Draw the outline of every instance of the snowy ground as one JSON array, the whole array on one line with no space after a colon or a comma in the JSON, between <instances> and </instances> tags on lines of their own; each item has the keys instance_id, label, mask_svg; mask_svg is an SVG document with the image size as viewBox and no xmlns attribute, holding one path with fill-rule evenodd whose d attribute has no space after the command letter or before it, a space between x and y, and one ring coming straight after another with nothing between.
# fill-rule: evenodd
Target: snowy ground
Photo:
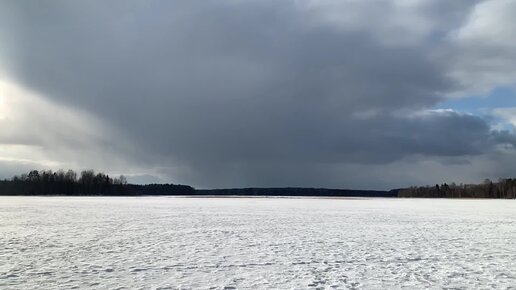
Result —
<instances>
[{"instance_id":1,"label":"snowy ground","mask_svg":"<svg viewBox=\"0 0 516 290\"><path fill-rule=\"evenodd\" d=\"M423 288L474 289L516 289L516 201L500 200L362 199L213 198L177 198L155 197L127 198L90 197L78 198L48 197L0 197L0 289L73 289L77 288L110 289L306 289L419 289Z\"/></svg>"}]
</instances>

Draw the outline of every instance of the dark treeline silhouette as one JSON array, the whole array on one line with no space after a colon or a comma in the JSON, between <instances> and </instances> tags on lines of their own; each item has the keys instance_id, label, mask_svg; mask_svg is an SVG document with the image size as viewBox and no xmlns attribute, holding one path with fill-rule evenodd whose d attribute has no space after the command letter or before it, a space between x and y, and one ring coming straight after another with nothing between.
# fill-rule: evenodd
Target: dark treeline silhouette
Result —
<instances>
[{"instance_id":1,"label":"dark treeline silhouette","mask_svg":"<svg viewBox=\"0 0 516 290\"><path fill-rule=\"evenodd\" d=\"M163 184L149 184L145 185L129 184L124 176L113 178L103 173L96 173L92 170L86 170L78 174L72 170L65 171L61 170L57 171L46 170L42 171L33 170L28 173L16 176L9 180L0 180L0 195L59 195L76 196L87 195L126 196L149 195L199 195L228 196L232 195L243 196L312 196L371 197L394 197L398 196L398 190L385 191L369 190L356 190L313 188L297 188L293 187L281 188L244 188L199 190L187 185Z\"/></svg>"},{"instance_id":2,"label":"dark treeline silhouette","mask_svg":"<svg viewBox=\"0 0 516 290\"><path fill-rule=\"evenodd\" d=\"M482 184L466 185L463 184L457 185L453 183L449 185L445 183L440 185L420 187L413 187L405 189L399 191L398 197L410 197L433 198L491 198L512 199L516 198L516 179L509 178L505 179L501 179L497 182L493 182L487 178Z\"/></svg>"},{"instance_id":3,"label":"dark treeline silhouette","mask_svg":"<svg viewBox=\"0 0 516 290\"><path fill-rule=\"evenodd\" d=\"M78 174L72 170L65 171L33 170L28 173L16 176L9 180L0 180L0 195L56 195L79 196L84 195L117 196L160 195L200 195L223 196L315 196L338 197L405 197L428 198L497 198L512 199L516 198L516 178L500 179L497 183L487 179L481 184L469 185L444 184L432 186L412 187L404 189L396 189L388 191L372 190L356 190L340 189L287 187L283 188L249 188L209 189L197 190L187 185L165 184L149 184L145 185L129 184L123 175L113 178L103 173L96 173L92 170L85 170Z\"/></svg>"},{"instance_id":4,"label":"dark treeline silhouette","mask_svg":"<svg viewBox=\"0 0 516 290\"><path fill-rule=\"evenodd\" d=\"M337 197L397 197L398 193L398 190L385 191L371 190L356 190L338 189L316 188L304 188L289 187L285 188L244 188L222 189L200 190L196 190L196 194L209 195L225 195L248 196L314 196Z\"/></svg>"},{"instance_id":5,"label":"dark treeline silhouette","mask_svg":"<svg viewBox=\"0 0 516 290\"><path fill-rule=\"evenodd\" d=\"M6 180L0 181L0 195L106 195L120 196L135 195L168 195L191 194L195 191L192 187L184 185L164 184L137 185L133 184L128 184L126 179L123 175L119 177L113 178L106 174L102 173L96 173L92 170L88 170L82 171L79 175L72 170L65 171L61 170L54 172L50 170L41 171L33 170L28 173L13 177L11 180Z\"/></svg>"}]
</instances>

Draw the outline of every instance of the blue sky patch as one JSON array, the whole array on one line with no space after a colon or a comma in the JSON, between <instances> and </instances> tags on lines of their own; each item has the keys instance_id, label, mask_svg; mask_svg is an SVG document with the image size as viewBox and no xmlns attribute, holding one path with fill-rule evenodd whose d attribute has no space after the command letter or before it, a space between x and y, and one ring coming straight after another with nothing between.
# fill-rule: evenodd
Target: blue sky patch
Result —
<instances>
[{"instance_id":1,"label":"blue sky patch","mask_svg":"<svg viewBox=\"0 0 516 290\"><path fill-rule=\"evenodd\" d=\"M499 108L516 107L516 92L513 88L505 87L500 87L493 90L486 96L474 96L458 99L454 99L439 103L436 107L436 109L452 109L457 111L466 112L479 115L489 114L494 109Z\"/></svg>"}]
</instances>

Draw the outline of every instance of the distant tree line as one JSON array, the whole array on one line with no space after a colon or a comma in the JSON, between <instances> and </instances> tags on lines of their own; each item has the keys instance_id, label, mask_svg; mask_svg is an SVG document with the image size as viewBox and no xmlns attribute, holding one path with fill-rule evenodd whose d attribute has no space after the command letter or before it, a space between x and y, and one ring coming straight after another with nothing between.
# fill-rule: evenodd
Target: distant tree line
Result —
<instances>
[{"instance_id":1,"label":"distant tree line","mask_svg":"<svg viewBox=\"0 0 516 290\"><path fill-rule=\"evenodd\" d=\"M85 170L78 174L72 170L65 171L61 170L56 171L46 170L40 171L34 170L7 180L0 180L0 195L55 195L78 196L86 195L115 196L162 195L215 195L226 196L230 195L245 196L302 196L357 197L403 197L436 198L493 198L516 199L516 178L500 179L497 183L487 179L481 184L437 184L433 186L412 187L404 189L397 189L388 191L332 189L322 188L298 188L294 187L276 188L244 188L197 190L188 185L166 184L149 184L145 185L129 184L123 175L114 178L104 173L96 173L92 170Z\"/></svg>"},{"instance_id":2,"label":"distant tree line","mask_svg":"<svg viewBox=\"0 0 516 290\"><path fill-rule=\"evenodd\" d=\"M469 184L467 185L463 184L457 185L453 183L449 185L445 183L440 185L419 187L412 187L400 190L397 195L400 197L410 197L433 198L487 198L508 199L512 199L516 198L516 179L511 178L501 179L497 182L493 182L487 178L482 184Z\"/></svg>"},{"instance_id":3,"label":"distant tree line","mask_svg":"<svg viewBox=\"0 0 516 290\"><path fill-rule=\"evenodd\" d=\"M0 181L0 195L78 195L110 195L114 196L141 195L169 195L192 194L195 190L191 186L170 184L154 184L144 185L128 184L126 179L123 175L113 178L106 174L102 173L96 173L92 170L84 170L78 175L75 171L71 170L65 171L61 170L57 171L45 170L43 171L33 170L28 173L16 176L9 180L4 180Z\"/></svg>"},{"instance_id":4,"label":"distant tree line","mask_svg":"<svg viewBox=\"0 0 516 290\"><path fill-rule=\"evenodd\" d=\"M229 195L244 196L313 196L336 197L397 197L398 193L398 190L383 191L379 190L359 190L339 189L315 188L283 187L285 188L243 188L221 189L200 190L196 190L196 194L207 195L220 195L225 196Z\"/></svg>"}]
</instances>

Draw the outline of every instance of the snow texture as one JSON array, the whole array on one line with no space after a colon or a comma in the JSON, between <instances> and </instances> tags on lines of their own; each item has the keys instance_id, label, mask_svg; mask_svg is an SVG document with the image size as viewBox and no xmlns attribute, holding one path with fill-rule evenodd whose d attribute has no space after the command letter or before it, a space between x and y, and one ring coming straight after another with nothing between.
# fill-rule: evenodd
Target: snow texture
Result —
<instances>
[{"instance_id":1,"label":"snow texture","mask_svg":"<svg viewBox=\"0 0 516 290\"><path fill-rule=\"evenodd\" d=\"M516 202L511 200L360 199L262 198L74 197L0 197L0 289L424 289L516 289Z\"/></svg>"}]
</instances>

